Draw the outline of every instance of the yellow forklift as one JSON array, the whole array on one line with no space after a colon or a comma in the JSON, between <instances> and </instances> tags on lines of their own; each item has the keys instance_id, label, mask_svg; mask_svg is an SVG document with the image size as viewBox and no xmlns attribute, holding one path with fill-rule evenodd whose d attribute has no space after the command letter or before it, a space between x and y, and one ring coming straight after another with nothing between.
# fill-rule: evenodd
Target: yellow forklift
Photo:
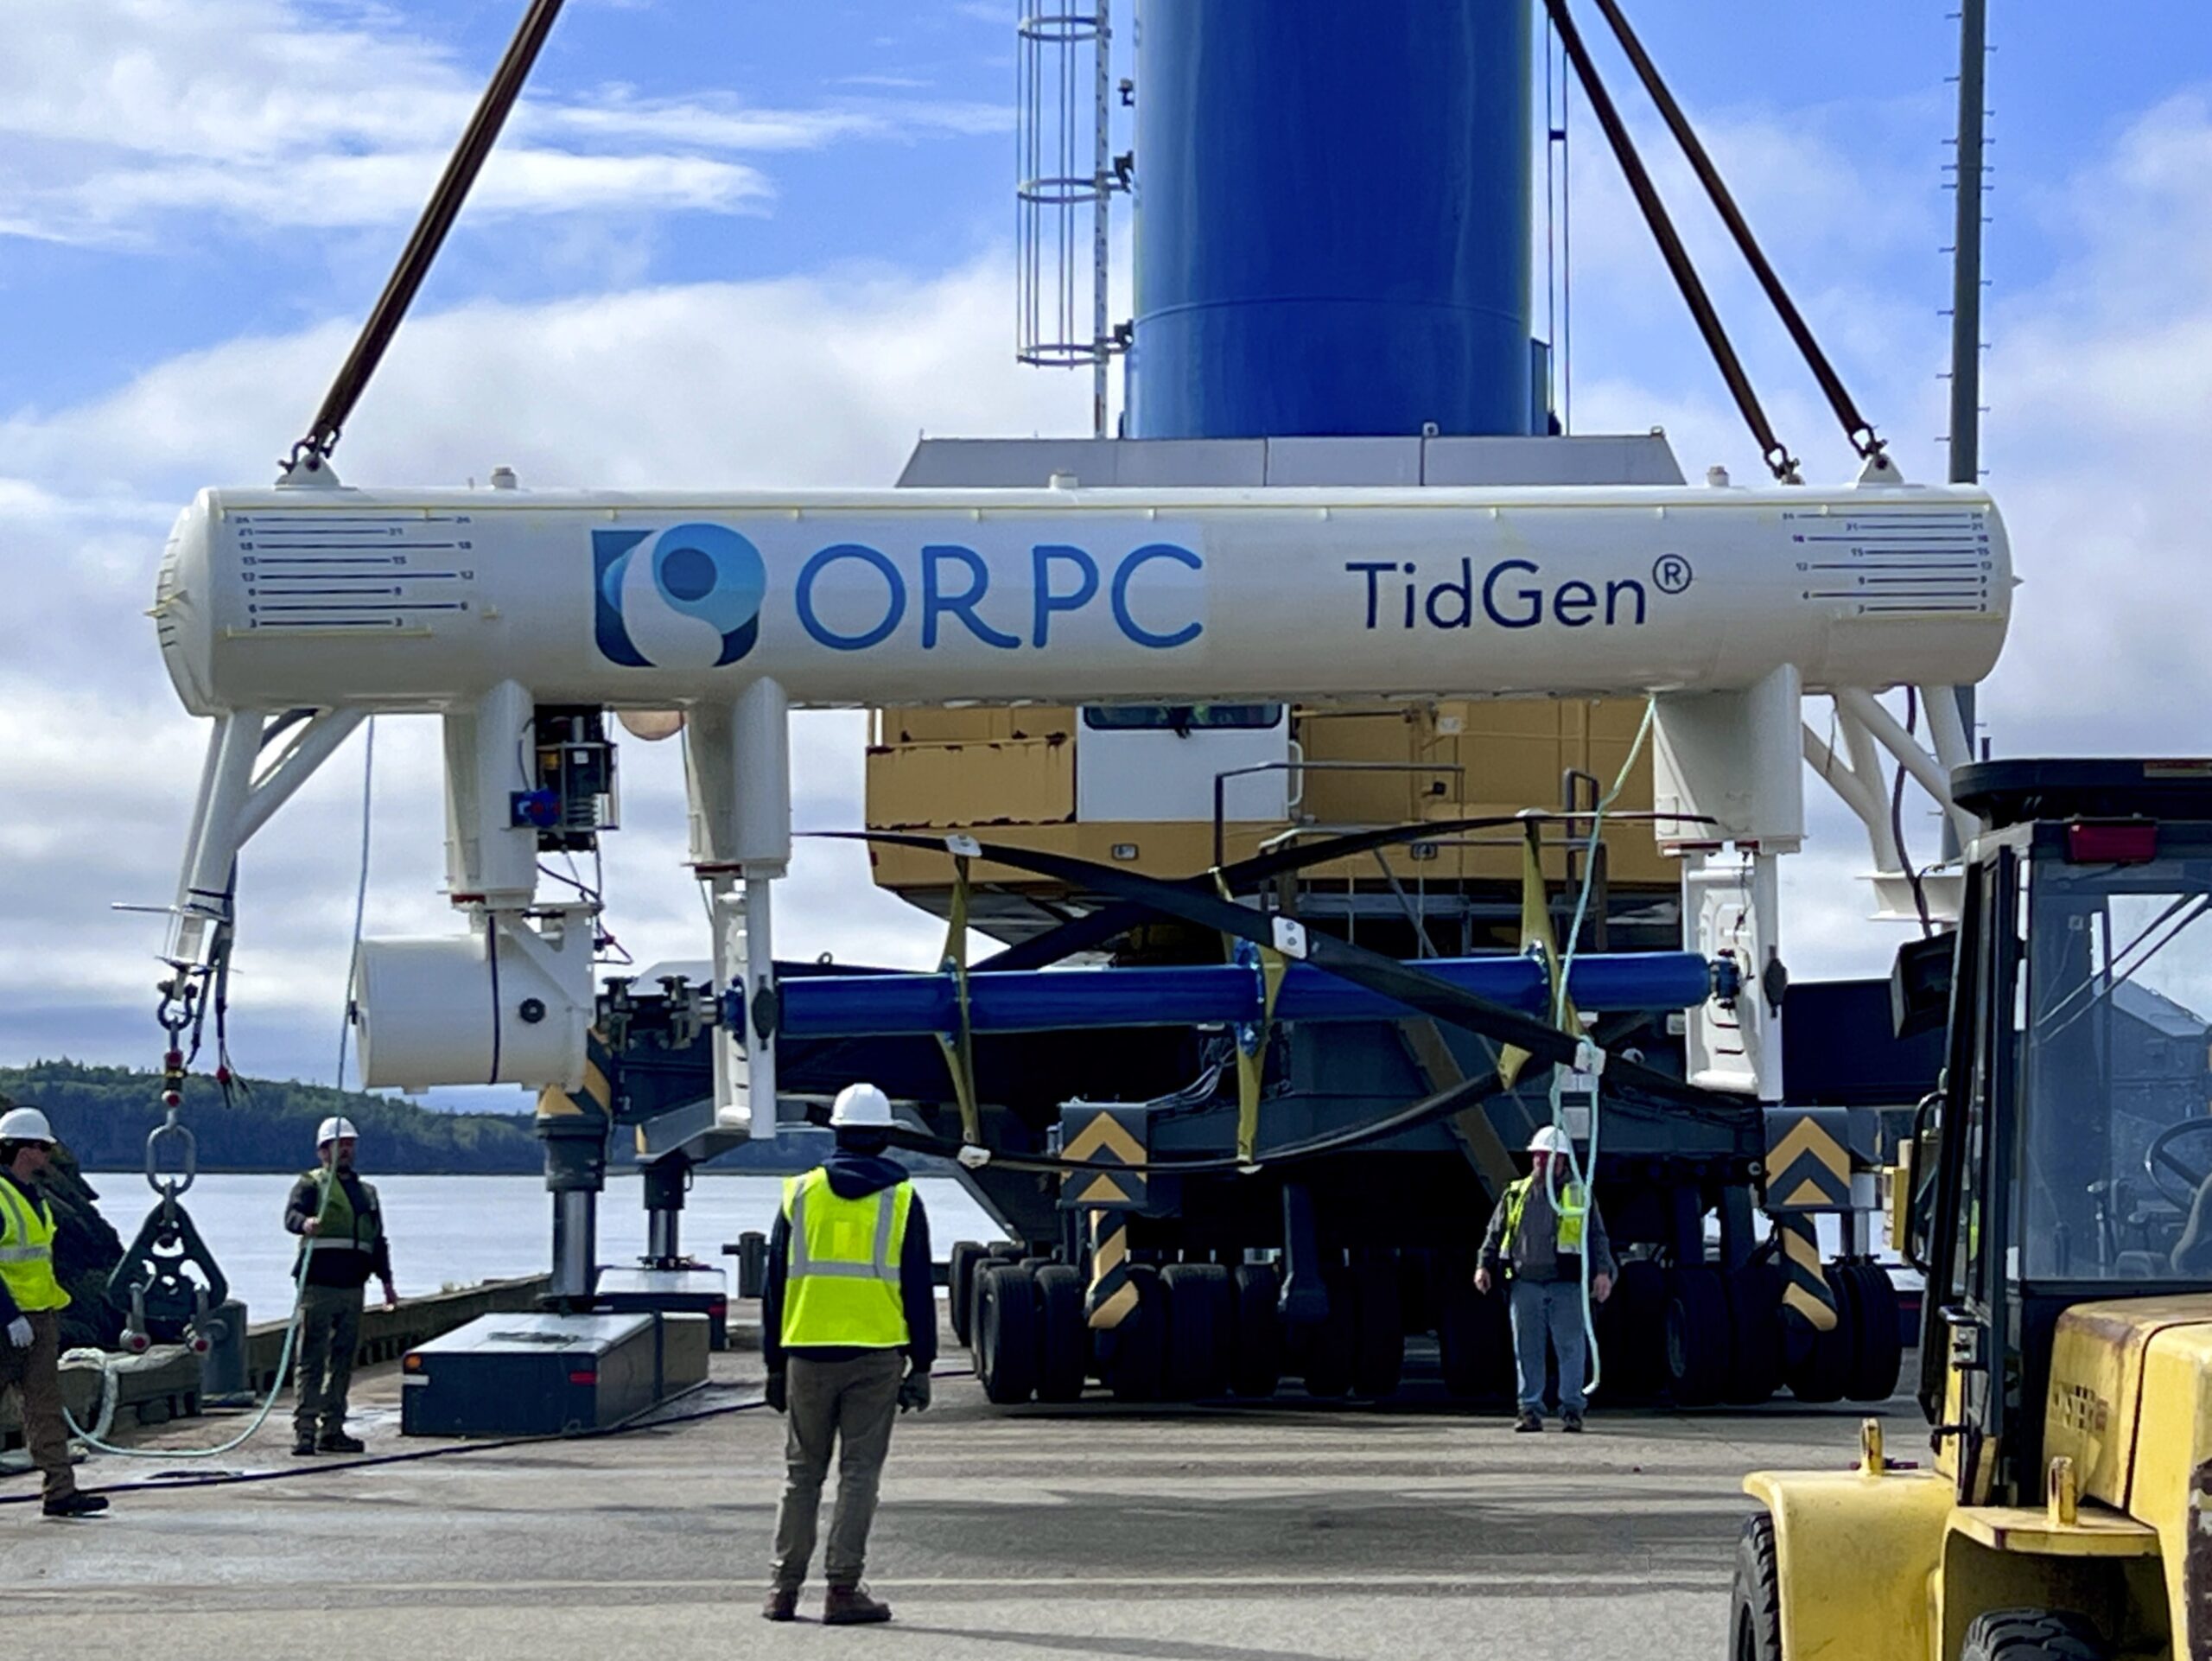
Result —
<instances>
[{"instance_id":1,"label":"yellow forklift","mask_svg":"<svg viewBox=\"0 0 2212 1661\"><path fill-rule=\"evenodd\" d=\"M2117 1661L2120 1658L2212 1658L2212 1027L2198 1011L2212 1009L2212 761L1987 761L1958 772L1954 795L1985 827L1968 852L1957 932L1905 947L1892 985L1901 1028L1949 1018L1946 1072L1894 1177L1893 1230L1925 1281L1919 1403L1931 1427L1929 1458L1887 1459L1878 1420L1866 1422L1855 1468L1750 1476L1745 1489L1760 1502L1739 1543L1730 1631L1734 1661Z\"/></svg>"}]
</instances>

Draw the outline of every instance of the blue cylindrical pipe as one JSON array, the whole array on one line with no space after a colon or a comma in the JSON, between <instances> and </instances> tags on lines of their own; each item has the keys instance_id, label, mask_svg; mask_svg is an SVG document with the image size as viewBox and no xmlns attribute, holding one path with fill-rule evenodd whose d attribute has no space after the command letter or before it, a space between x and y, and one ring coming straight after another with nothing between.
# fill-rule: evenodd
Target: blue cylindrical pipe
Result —
<instances>
[{"instance_id":1,"label":"blue cylindrical pipe","mask_svg":"<svg viewBox=\"0 0 2212 1661\"><path fill-rule=\"evenodd\" d=\"M1137 29L1135 334L1128 368L1127 435L1145 439L1419 434L1428 423L1446 435L1526 434L1534 418L1530 309L1531 0L1141 0Z\"/></svg>"},{"instance_id":2,"label":"blue cylindrical pipe","mask_svg":"<svg viewBox=\"0 0 2212 1661\"><path fill-rule=\"evenodd\" d=\"M1250 964L1230 964L976 973L969 977L970 1029L983 1033L1253 1021L1262 1015L1261 977ZM941 974L812 976L780 982L782 1033L791 1039L945 1034L958 1028L957 990L952 976ZM1578 1009L1594 1012L1681 1010L1703 1002L1714 990L1712 967L1695 953L1654 953L1578 958L1569 975L1570 991ZM1398 1020L1412 1013L1406 1006L1320 969L1294 963L1285 974L1274 1014L1281 1021ZM1418 966L1463 989L1528 1014L1543 1015L1548 1003L1548 977L1540 961L1526 956L1427 960Z\"/></svg>"}]
</instances>

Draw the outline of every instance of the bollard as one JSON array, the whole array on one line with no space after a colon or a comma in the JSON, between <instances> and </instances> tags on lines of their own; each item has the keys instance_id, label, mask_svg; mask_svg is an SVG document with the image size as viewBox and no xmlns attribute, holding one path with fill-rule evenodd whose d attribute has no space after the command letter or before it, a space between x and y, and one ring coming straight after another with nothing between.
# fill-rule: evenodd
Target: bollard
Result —
<instances>
[{"instance_id":1,"label":"bollard","mask_svg":"<svg viewBox=\"0 0 2212 1661\"><path fill-rule=\"evenodd\" d=\"M723 1244L721 1254L738 1259L737 1295L741 1298L758 1299L765 1295L768 1262L766 1237L756 1230L742 1233L736 1243Z\"/></svg>"}]
</instances>

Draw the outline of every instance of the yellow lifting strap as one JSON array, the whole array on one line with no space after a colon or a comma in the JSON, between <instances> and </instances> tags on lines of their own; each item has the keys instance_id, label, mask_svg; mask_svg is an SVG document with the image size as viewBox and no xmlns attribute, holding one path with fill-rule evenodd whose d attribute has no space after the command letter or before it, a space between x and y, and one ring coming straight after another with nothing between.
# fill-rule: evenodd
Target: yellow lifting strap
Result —
<instances>
[{"instance_id":1,"label":"yellow lifting strap","mask_svg":"<svg viewBox=\"0 0 2212 1661\"><path fill-rule=\"evenodd\" d=\"M1239 1099L1236 1142L1238 1161L1249 1168L1255 1163L1261 1092L1275 1005L1288 960L1270 947L1257 948L1262 978L1262 1006L1257 1038L1249 1053L1240 1037L1235 1049ZM1224 941L1225 958L1233 964L1239 942L1224 935ZM1217 889L1224 901L1234 899L1217 868L1214 874Z\"/></svg>"},{"instance_id":2,"label":"yellow lifting strap","mask_svg":"<svg viewBox=\"0 0 2212 1661\"><path fill-rule=\"evenodd\" d=\"M948 937L941 967L954 977L958 1018L957 1033L936 1034L952 1079L960 1113L963 1142L980 1147L982 1140L974 1079L969 991L967 960L968 913L970 861L965 854L954 856L955 884L950 904Z\"/></svg>"},{"instance_id":3,"label":"yellow lifting strap","mask_svg":"<svg viewBox=\"0 0 2212 1661\"><path fill-rule=\"evenodd\" d=\"M1541 957L1546 968L1548 983L1562 1014L1561 1028L1571 1035L1580 1036L1582 1026L1571 1002L1560 997L1560 977L1563 971L1553 931L1547 885L1541 864L1541 820L1525 820L1523 835L1522 944L1522 954ZM1499 1075L1506 1089L1513 1086L1530 1057L1529 1052L1509 1045L1499 1053Z\"/></svg>"}]
</instances>

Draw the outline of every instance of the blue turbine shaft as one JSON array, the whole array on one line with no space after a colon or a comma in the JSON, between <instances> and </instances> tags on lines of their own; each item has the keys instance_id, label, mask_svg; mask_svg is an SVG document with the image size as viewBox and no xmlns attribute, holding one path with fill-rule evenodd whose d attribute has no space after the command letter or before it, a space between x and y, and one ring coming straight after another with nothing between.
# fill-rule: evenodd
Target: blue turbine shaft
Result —
<instances>
[{"instance_id":1,"label":"blue turbine shaft","mask_svg":"<svg viewBox=\"0 0 2212 1661\"><path fill-rule=\"evenodd\" d=\"M1253 1021L1262 1015L1262 990L1257 971L1245 964L981 972L969 977L970 1026L981 1033ZM954 1031L959 1023L954 977L941 974L813 976L783 980L780 986L782 1033L792 1039L923 1034ZM1713 973L1706 960L1692 952L1591 955L1576 959L1568 979L1575 1007L1587 1012L1662 1011L1693 1008L1713 994ZM1414 1013L1402 1004L1317 968L1294 963L1284 977L1274 1014L1285 1021L1400 1019ZM1550 1004L1548 977L1541 962L1526 957L1491 957L1425 960L1419 967L1466 990L1529 1014L1543 1015Z\"/></svg>"}]
</instances>

